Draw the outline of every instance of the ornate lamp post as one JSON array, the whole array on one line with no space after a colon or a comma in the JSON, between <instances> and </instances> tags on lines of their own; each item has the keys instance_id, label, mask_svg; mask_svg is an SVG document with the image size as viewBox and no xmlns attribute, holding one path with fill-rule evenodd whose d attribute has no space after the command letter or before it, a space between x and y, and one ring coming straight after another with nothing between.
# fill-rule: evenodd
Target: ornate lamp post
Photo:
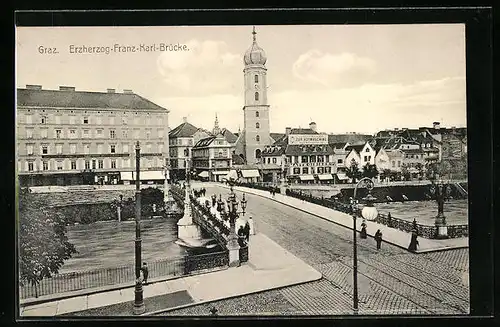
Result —
<instances>
[{"instance_id":1,"label":"ornate lamp post","mask_svg":"<svg viewBox=\"0 0 500 327\"><path fill-rule=\"evenodd\" d=\"M353 197L351 199L351 206L353 221L353 306L354 314L358 314L358 306L359 300L358 295L357 250L357 230L356 223L357 217L359 210L358 206L358 202L356 199L356 195L358 187L363 184L368 190L368 194L363 200L367 203L363 209L361 213L362 217L367 220L372 221L376 219L378 215L378 211L373 205L373 201L376 200L370 193L374 186L374 182L369 178L365 177L360 180L356 185L354 189Z\"/></svg>"},{"instance_id":2,"label":"ornate lamp post","mask_svg":"<svg viewBox=\"0 0 500 327\"><path fill-rule=\"evenodd\" d=\"M446 219L444 215L444 204L445 200L449 198L451 194L451 188L449 184L444 182L437 174L436 177L436 182L432 181L432 184L430 188L430 192L433 196L438 205L438 213L435 219L435 224L437 231L436 238L448 238L446 222Z\"/></svg>"},{"instance_id":3,"label":"ornate lamp post","mask_svg":"<svg viewBox=\"0 0 500 327\"><path fill-rule=\"evenodd\" d=\"M136 233L135 244L135 264L136 278L135 291L134 310L134 314L138 315L145 312L145 305L143 299L143 294L142 281L140 277L141 267L141 245L142 245L140 225L141 211L141 202L140 179L140 146L138 140L135 147L136 155L136 185L135 198L136 202L135 211L135 229Z\"/></svg>"},{"instance_id":4,"label":"ornate lamp post","mask_svg":"<svg viewBox=\"0 0 500 327\"><path fill-rule=\"evenodd\" d=\"M281 175L280 192L282 195L286 195L286 172L287 168L285 164L285 156L282 156L281 165Z\"/></svg>"},{"instance_id":5,"label":"ornate lamp post","mask_svg":"<svg viewBox=\"0 0 500 327\"><path fill-rule=\"evenodd\" d=\"M222 216L226 216L229 218L230 226L230 230L228 240L227 247L229 251L229 263L230 267L240 266L239 255L239 251L240 247L238 243L238 237L236 233L236 220L239 216L240 213L244 216L247 204L247 201L244 193L240 202L242 211L238 212L238 202L235 194L233 188L235 182L233 179L229 179L228 182L230 186L230 193L227 200L227 213L224 209L224 205L221 199L218 202L218 209Z\"/></svg>"}]
</instances>

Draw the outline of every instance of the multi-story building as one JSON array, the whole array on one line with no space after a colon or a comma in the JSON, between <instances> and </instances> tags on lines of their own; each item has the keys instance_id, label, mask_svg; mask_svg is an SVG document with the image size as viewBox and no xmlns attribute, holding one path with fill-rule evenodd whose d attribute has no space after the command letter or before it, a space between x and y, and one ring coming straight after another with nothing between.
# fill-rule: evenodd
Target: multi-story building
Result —
<instances>
[{"instance_id":1,"label":"multi-story building","mask_svg":"<svg viewBox=\"0 0 500 327\"><path fill-rule=\"evenodd\" d=\"M171 178L174 180L184 179L187 159L191 158L191 152L193 147L199 140L211 136L211 133L201 128L196 127L187 121L187 117L183 117L183 123L172 129L169 133L169 144L170 168Z\"/></svg>"},{"instance_id":2,"label":"multi-story building","mask_svg":"<svg viewBox=\"0 0 500 327\"><path fill-rule=\"evenodd\" d=\"M61 87L57 90L45 90L39 85L27 85L26 89L21 88L17 89L17 150L18 172L21 185L58 185L108 183L119 183L131 176L135 166L135 143L139 140L141 148L141 170L149 171L140 179L164 180L164 167L168 152L168 110L128 90L118 93L113 89L109 89L105 92L76 91L74 87Z\"/></svg>"},{"instance_id":3,"label":"multi-story building","mask_svg":"<svg viewBox=\"0 0 500 327\"><path fill-rule=\"evenodd\" d=\"M230 144L224 136L219 132L216 136L212 136L199 140L192 149L192 156L193 168L198 176L203 178L207 178L211 181L222 181L222 179L228 175L232 165L232 158L234 145Z\"/></svg>"},{"instance_id":4,"label":"multi-story building","mask_svg":"<svg viewBox=\"0 0 500 327\"><path fill-rule=\"evenodd\" d=\"M285 135L271 146L267 146L262 153L263 171L268 175L267 179L275 183L279 182L284 170L288 181L295 183L327 183L333 181L332 173L336 173L336 167L334 159L335 150L328 142L328 135L323 133L318 133L316 129L316 125L313 121L308 128L286 128Z\"/></svg>"}]
</instances>

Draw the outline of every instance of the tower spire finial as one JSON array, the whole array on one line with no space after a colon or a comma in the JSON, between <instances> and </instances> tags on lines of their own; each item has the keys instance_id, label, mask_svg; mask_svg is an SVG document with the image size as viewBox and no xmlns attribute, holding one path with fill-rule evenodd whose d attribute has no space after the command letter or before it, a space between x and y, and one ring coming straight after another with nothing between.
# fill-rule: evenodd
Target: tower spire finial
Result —
<instances>
[{"instance_id":1,"label":"tower spire finial","mask_svg":"<svg viewBox=\"0 0 500 327\"><path fill-rule=\"evenodd\" d=\"M214 124L213 133L214 135L218 135L220 132L219 124L218 119L217 112L215 115L215 120Z\"/></svg>"},{"instance_id":2,"label":"tower spire finial","mask_svg":"<svg viewBox=\"0 0 500 327\"><path fill-rule=\"evenodd\" d=\"M257 34L255 30L255 26L253 26L253 32L252 30L253 38L253 42L256 42L256 34Z\"/></svg>"}]
</instances>

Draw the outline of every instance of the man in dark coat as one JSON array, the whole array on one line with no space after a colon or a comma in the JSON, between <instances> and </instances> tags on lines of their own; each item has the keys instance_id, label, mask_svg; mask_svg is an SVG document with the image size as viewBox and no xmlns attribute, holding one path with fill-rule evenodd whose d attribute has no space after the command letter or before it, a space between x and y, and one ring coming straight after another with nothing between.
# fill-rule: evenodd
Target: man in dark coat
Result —
<instances>
[{"instance_id":1,"label":"man in dark coat","mask_svg":"<svg viewBox=\"0 0 500 327\"><path fill-rule=\"evenodd\" d=\"M250 229L250 225L248 221L245 224L244 228L244 232L245 238L247 242L249 241Z\"/></svg>"},{"instance_id":2,"label":"man in dark coat","mask_svg":"<svg viewBox=\"0 0 500 327\"><path fill-rule=\"evenodd\" d=\"M144 280L144 284L147 284L148 276L149 272L147 263L145 262L143 262L143 265L141 269L143 273Z\"/></svg>"},{"instance_id":3,"label":"man in dark coat","mask_svg":"<svg viewBox=\"0 0 500 327\"><path fill-rule=\"evenodd\" d=\"M238 242L240 246L241 247L245 246L244 245L245 235L244 227L240 225L240 226L237 233L238 235Z\"/></svg>"},{"instance_id":4,"label":"man in dark coat","mask_svg":"<svg viewBox=\"0 0 500 327\"><path fill-rule=\"evenodd\" d=\"M382 233L379 228L374 236L377 246L377 250L380 250L381 246L382 238Z\"/></svg>"}]
</instances>

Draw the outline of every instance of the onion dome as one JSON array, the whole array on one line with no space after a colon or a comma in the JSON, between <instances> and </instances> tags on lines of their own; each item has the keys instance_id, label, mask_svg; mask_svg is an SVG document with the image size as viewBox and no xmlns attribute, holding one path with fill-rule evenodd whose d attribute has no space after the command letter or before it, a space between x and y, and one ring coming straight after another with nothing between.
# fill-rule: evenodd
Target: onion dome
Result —
<instances>
[{"instance_id":1,"label":"onion dome","mask_svg":"<svg viewBox=\"0 0 500 327\"><path fill-rule=\"evenodd\" d=\"M262 48L259 47L256 41L256 36L255 27L254 25L252 35L253 33L253 42L251 46L245 53L244 57L244 61L245 65L263 65L266 63L267 59L265 52Z\"/></svg>"}]
</instances>

